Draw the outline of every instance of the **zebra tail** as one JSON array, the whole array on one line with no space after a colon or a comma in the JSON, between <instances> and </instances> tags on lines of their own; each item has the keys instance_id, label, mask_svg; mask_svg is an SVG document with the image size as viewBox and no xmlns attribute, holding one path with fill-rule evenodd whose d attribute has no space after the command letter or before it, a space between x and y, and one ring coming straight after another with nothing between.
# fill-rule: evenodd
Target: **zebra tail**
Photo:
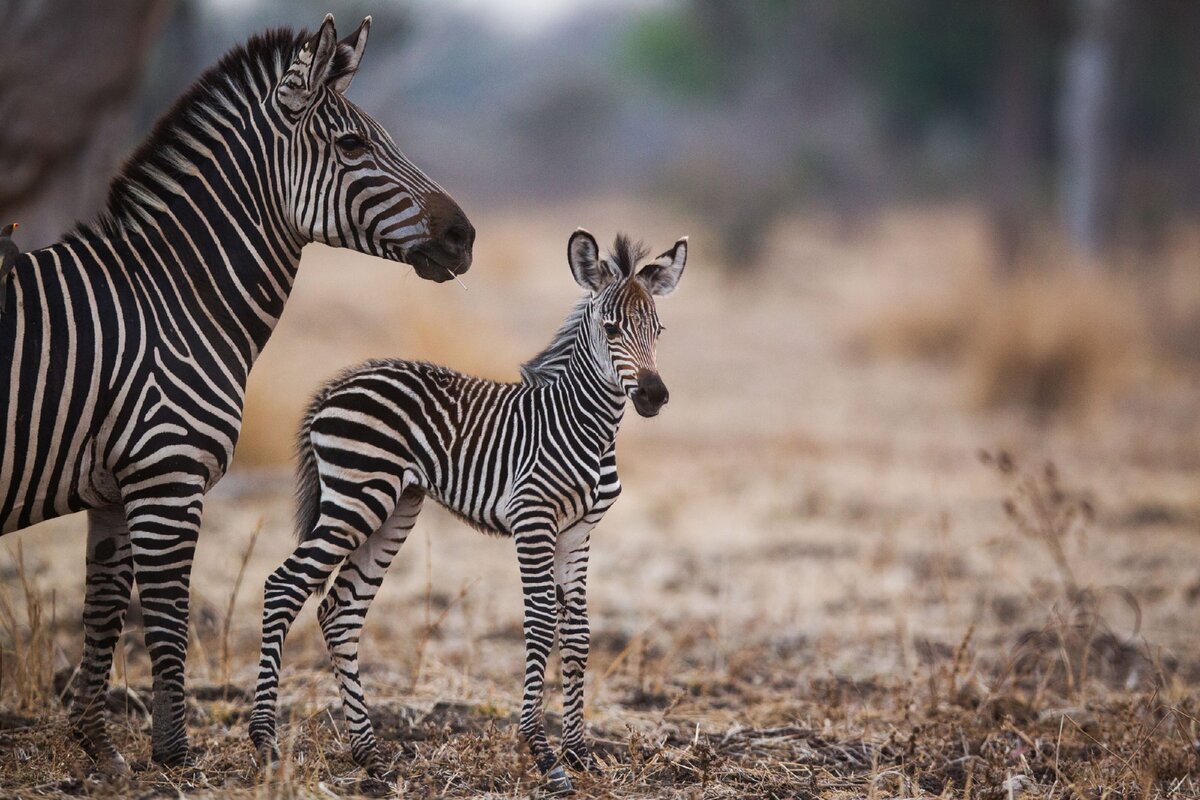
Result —
<instances>
[{"instance_id":1,"label":"zebra tail","mask_svg":"<svg viewBox=\"0 0 1200 800\"><path fill-rule=\"evenodd\" d=\"M311 438L311 423L326 392L322 392L314 400L301 426L296 444L297 465L295 494L296 502L295 522L297 540L302 543L312 537L320 516L321 490L317 457Z\"/></svg>"}]
</instances>

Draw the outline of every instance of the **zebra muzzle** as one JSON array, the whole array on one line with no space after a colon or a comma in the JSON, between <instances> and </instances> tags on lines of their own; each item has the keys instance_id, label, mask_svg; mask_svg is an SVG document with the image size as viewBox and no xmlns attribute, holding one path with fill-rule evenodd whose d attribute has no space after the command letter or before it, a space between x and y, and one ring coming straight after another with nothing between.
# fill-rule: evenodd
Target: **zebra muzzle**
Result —
<instances>
[{"instance_id":1,"label":"zebra muzzle","mask_svg":"<svg viewBox=\"0 0 1200 800\"><path fill-rule=\"evenodd\" d=\"M639 371L637 386L629 395L637 412L644 417L655 417L669 401L669 391L657 372L643 369Z\"/></svg>"}]
</instances>

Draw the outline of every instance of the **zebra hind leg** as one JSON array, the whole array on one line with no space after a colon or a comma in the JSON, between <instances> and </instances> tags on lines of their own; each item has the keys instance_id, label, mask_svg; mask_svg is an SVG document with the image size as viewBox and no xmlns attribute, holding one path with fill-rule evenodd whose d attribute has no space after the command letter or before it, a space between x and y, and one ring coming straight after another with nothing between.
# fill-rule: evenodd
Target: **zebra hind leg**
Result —
<instances>
[{"instance_id":1,"label":"zebra hind leg","mask_svg":"<svg viewBox=\"0 0 1200 800\"><path fill-rule=\"evenodd\" d=\"M86 591L83 614L84 646L79 669L74 682L69 717L71 730L76 739L104 773L128 776L129 767L113 745L106 726L105 705L114 649L122 632L134 578L134 569L128 528L123 511L119 507L88 511Z\"/></svg>"},{"instance_id":2,"label":"zebra hind leg","mask_svg":"<svg viewBox=\"0 0 1200 800\"><path fill-rule=\"evenodd\" d=\"M353 757L373 778L390 782L392 777L378 751L359 674L358 647L365 618L391 563L409 534L422 507L424 495L420 490L409 490L401 498L388 520L349 556L342 566L330 590L319 607L318 617L335 674L339 682Z\"/></svg>"},{"instance_id":3,"label":"zebra hind leg","mask_svg":"<svg viewBox=\"0 0 1200 800\"><path fill-rule=\"evenodd\" d=\"M279 679L284 641L292 623L308 598L324 584L350 553L357 549L391 512L392 508L381 508L377 498L369 504L352 503L342 498L337 499L339 518L322 516L311 536L302 541L288 558L267 578L264 589L263 628L258 680L249 728L249 735L262 763L279 760L276 719ZM354 518L352 523L345 521L346 517Z\"/></svg>"}]
</instances>

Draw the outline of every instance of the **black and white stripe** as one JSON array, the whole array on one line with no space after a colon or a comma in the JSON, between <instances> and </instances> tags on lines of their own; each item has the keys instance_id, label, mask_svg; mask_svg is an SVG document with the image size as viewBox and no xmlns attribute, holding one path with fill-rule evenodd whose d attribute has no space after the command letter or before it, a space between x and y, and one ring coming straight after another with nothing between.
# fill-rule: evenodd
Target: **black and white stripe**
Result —
<instances>
[{"instance_id":1,"label":"black and white stripe","mask_svg":"<svg viewBox=\"0 0 1200 800\"><path fill-rule=\"evenodd\" d=\"M409 262L425 277L443 281L468 268L473 231L453 200L407 161L384 131L343 96L365 48L370 18L340 43L330 16L315 35L270 32L229 53L181 98L113 182L107 208L96 223L80 227L55 245L17 258L0 322L0 534L71 512L89 510L84 645L70 717L76 736L103 768L126 770L104 727L102 699L134 580L139 587L154 683L152 756L171 765L187 758L183 681L188 639L189 579L205 494L227 470L239 434L247 375L282 313L305 243L319 241Z\"/></svg>"},{"instance_id":2,"label":"black and white stripe","mask_svg":"<svg viewBox=\"0 0 1200 800\"><path fill-rule=\"evenodd\" d=\"M655 365L655 346L660 330L653 296L672 292L686 263L686 239L635 273L640 251L621 236L611 256L600 259L593 236L578 230L568 245L569 261L578 283L588 290L544 352L524 366L520 383L506 384L473 378L427 363L376 360L349 371L322 388L312 403L299 435L297 549L266 581L260 673L250 733L262 754L276 757L275 714L282 647L289 628L306 599L338 571L317 613L343 696L354 758L376 777L388 772L376 746L358 673L358 642L365 616L389 565L410 532L426 494L481 531L514 537L523 585L527 658L520 729L539 765L558 785L570 785L547 741L541 710L546 661L557 635L564 667L564 751L568 764L587 768L592 762L583 731L583 679L590 644L585 592L590 532L620 492L613 447L627 398L643 416L654 416L668 399Z\"/></svg>"}]
</instances>

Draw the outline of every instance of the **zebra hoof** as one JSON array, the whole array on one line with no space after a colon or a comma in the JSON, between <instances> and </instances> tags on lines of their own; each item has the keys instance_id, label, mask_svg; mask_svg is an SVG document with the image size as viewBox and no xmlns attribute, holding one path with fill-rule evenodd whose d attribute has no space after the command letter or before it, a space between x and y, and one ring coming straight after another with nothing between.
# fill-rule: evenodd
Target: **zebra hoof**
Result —
<instances>
[{"instance_id":1,"label":"zebra hoof","mask_svg":"<svg viewBox=\"0 0 1200 800\"><path fill-rule=\"evenodd\" d=\"M400 779L394 770L380 770L378 771L369 771L366 777L358 783L357 792L365 797L388 797L395 796Z\"/></svg>"},{"instance_id":2,"label":"zebra hoof","mask_svg":"<svg viewBox=\"0 0 1200 800\"><path fill-rule=\"evenodd\" d=\"M152 751L151 761L158 766L168 768L193 767L197 764L199 754L190 748L185 746L168 751Z\"/></svg>"},{"instance_id":3,"label":"zebra hoof","mask_svg":"<svg viewBox=\"0 0 1200 800\"><path fill-rule=\"evenodd\" d=\"M546 786L547 793L551 795L569 795L574 793L574 788L572 783L565 770L562 766L555 766L547 773Z\"/></svg>"},{"instance_id":4,"label":"zebra hoof","mask_svg":"<svg viewBox=\"0 0 1200 800\"><path fill-rule=\"evenodd\" d=\"M366 769L368 779L370 780L382 783L391 786L396 784L398 779L397 771L381 766Z\"/></svg>"},{"instance_id":5,"label":"zebra hoof","mask_svg":"<svg viewBox=\"0 0 1200 800\"><path fill-rule=\"evenodd\" d=\"M258 766L264 768L279 764L283 759L277 745L274 741L271 741L255 745L255 756Z\"/></svg>"},{"instance_id":6,"label":"zebra hoof","mask_svg":"<svg viewBox=\"0 0 1200 800\"><path fill-rule=\"evenodd\" d=\"M563 762L571 769L578 772L597 773L601 771L599 763L590 750L586 747L573 749L569 748L563 750Z\"/></svg>"},{"instance_id":7,"label":"zebra hoof","mask_svg":"<svg viewBox=\"0 0 1200 800\"><path fill-rule=\"evenodd\" d=\"M126 779L132 777L132 772L129 766L123 757L117 753L113 754L95 762L95 773L109 779Z\"/></svg>"}]
</instances>

